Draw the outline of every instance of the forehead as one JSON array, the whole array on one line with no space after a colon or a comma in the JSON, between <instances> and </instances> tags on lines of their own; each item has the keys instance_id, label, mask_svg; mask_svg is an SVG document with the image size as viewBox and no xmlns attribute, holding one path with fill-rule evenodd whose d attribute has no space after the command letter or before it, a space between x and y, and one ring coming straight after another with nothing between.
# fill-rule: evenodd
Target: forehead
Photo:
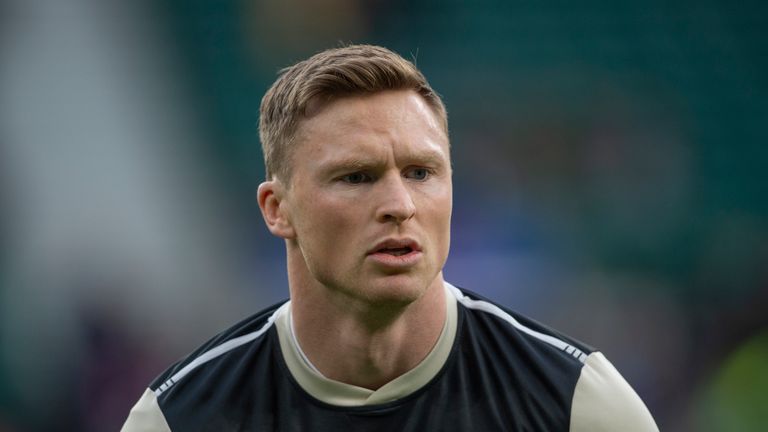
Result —
<instances>
[{"instance_id":1,"label":"forehead","mask_svg":"<svg viewBox=\"0 0 768 432\"><path fill-rule=\"evenodd\" d=\"M354 123L365 117L372 116L413 114L418 113L428 120L430 126L441 130L441 124L437 115L420 94L412 90L386 90L369 94L360 94L334 98L327 102L317 100L310 102L307 108L307 118L304 122L324 122L330 120Z\"/></svg>"},{"instance_id":2,"label":"forehead","mask_svg":"<svg viewBox=\"0 0 768 432\"><path fill-rule=\"evenodd\" d=\"M310 118L304 120L299 127L293 159L299 162L303 159L315 159L324 154L361 150L373 151L395 146L401 152L438 151L449 157L448 138L437 115L417 92L410 90L388 91L367 95L345 97L333 101L315 110Z\"/></svg>"}]
</instances>

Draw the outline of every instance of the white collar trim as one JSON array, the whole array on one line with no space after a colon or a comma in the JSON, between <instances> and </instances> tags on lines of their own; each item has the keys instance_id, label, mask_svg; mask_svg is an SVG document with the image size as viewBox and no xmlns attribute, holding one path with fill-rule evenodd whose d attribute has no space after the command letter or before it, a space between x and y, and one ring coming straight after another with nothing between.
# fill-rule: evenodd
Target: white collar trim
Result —
<instances>
[{"instance_id":1,"label":"white collar trim","mask_svg":"<svg viewBox=\"0 0 768 432\"><path fill-rule=\"evenodd\" d=\"M454 293L455 287L444 281L446 305L446 319L440 335L435 345L428 355L414 368L376 390L372 390L329 379L322 375L301 350L293 330L290 301L281 306L276 313L276 325L282 354L290 372L299 385L308 393L317 399L332 405L343 406L357 406L379 404L402 398L425 386L442 368L449 356L455 339L457 328L457 301Z\"/></svg>"}]
</instances>

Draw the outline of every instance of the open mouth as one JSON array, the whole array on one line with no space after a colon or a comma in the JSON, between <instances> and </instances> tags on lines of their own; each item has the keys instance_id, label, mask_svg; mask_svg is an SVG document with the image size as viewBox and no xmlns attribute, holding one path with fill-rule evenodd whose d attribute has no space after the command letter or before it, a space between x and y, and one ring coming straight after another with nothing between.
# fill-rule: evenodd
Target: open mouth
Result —
<instances>
[{"instance_id":1,"label":"open mouth","mask_svg":"<svg viewBox=\"0 0 768 432\"><path fill-rule=\"evenodd\" d=\"M397 248L384 248L377 251L377 253L382 253L391 255L396 256L400 256L405 255L413 251L414 250L410 247L401 247Z\"/></svg>"},{"instance_id":2,"label":"open mouth","mask_svg":"<svg viewBox=\"0 0 768 432\"><path fill-rule=\"evenodd\" d=\"M408 268L417 264L422 257L422 249L418 242L409 238L390 238L380 242L369 251L369 257L379 265L389 268Z\"/></svg>"},{"instance_id":3,"label":"open mouth","mask_svg":"<svg viewBox=\"0 0 768 432\"><path fill-rule=\"evenodd\" d=\"M417 253L422 251L418 242L409 238L403 238L399 239L391 238L380 242L368 252L372 255L396 257L403 257L402 259L413 256L418 255Z\"/></svg>"}]
</instances>

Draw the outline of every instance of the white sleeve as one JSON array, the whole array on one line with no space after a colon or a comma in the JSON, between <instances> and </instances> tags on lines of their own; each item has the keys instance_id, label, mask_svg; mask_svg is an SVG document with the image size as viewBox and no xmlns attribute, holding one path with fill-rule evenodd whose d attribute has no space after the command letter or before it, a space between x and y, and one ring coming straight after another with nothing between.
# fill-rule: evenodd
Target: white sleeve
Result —
<instances>
[{"instance_id":1,"label":"white sleeve","mask_svg":"<svg viewBox=\"0 0 768 432\"><path fill-rule=\"evenodd\" d=\"M121 429L121 432L172 432L164 417L158 403L155 393L148 388L131 410L125 423Z\"/></svg>"},{"instance_id":2,"label":"white sleeve","mask_svg":"<svg viewBox=\"0 0 768 432\"><path fill-rule=\"evenodd\" d=\"M632 388L601 352L595 352L588 356L582 370L574 392L571 410L570 432L600 432L605 431L644 432L653 431L658 432L658 428L646 406Z\"/></svg>"}]
</instances>

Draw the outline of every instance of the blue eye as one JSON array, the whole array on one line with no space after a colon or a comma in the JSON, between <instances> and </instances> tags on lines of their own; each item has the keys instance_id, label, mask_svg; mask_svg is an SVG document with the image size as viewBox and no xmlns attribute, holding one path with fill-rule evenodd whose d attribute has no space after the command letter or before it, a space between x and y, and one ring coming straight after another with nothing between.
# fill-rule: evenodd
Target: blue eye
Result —
<instances>
[{"instance_id":1,"label":"blue eye","mask_svg":"<svg viewBox=\"0 0 768 432\"><path fill-rule=\"evenodd\" d=\"M367 174L360 172L357 172L345 175L340 178L343 182L350 184L359 184L371 181L371 177Z\"/></svg>"},{"instance_id":2,"label":"blue eye","mask_svg":"<svg viewBox=\"0 0 768 432\"><path fill-rule=\"evenodd\" d=\"M418 180L424 180L428 177L430 173L428 169L426 168L412 168L414 169L411 169L406 173L406 177L411 179Z\"/></svg>"}]
</instances>

